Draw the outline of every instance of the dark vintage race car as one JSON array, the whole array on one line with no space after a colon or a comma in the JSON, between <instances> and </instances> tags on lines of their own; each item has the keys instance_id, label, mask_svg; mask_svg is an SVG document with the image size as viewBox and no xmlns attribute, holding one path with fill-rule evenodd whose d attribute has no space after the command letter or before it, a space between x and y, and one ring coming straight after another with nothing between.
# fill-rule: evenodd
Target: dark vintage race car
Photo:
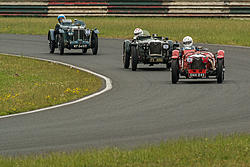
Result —
<instances>
[{"instance_id":1,"label":"dark vintage race car","mask_svg":"<svg viewBox=\"0 0 250 167\"><path fill-rule=\"evenodd\" d=\"M188 50L174 50L172 56L172 63L171 67L172 79L172 83L177 83L179 79L205 79L212 78L217 79L217 83L222 83L224 79L225 66L224 65L224 51L222 50L216 51L218 52L214 54L210 52L208 52L206 48L199 47L198 49Z\"/></svg>"},{"instance_id":2,"label":"dark vintage race car","mask_svg":"<svg viewBox=\"0 0 250 167\"><path fill-rule=\"evenodd\" d=\"M71 49L82 49L83 54L87 52L87 49L91 48L92 50L93 55L96 55L98 51L98 35L96 35L100 32L96 29L92 30L86 28L86 24L82 21L78 20L75 20L73 24L71 20L64 20L59 26L58 30L50 29L48 33L48 39L49 43L50 53L54 53L55 49L58 48L61 55L64 54L64 49L66 48L70 50Z\"/></svg>"},{"instance_id":3,"label":"dark vintage race car","mask_svg":"<svg viewBox=\"0 0 250 167\"><path fill-rule=\"evenodd\" d=\"M125 40L123 44L123 61L124 67L125 69L129 68L131 60L132 70L132 71L136 71L138 63L139 64L148 64L152 66L152 65L157 64L166 64L166 67L169 68L171 67L171 61L172 51L177 48L179 47L179 43L175 43L167 38L160 37L155 34L151 36L148 31L144 30L143 29L143 33L132 40Z\"/></svg>"}]
</instances>

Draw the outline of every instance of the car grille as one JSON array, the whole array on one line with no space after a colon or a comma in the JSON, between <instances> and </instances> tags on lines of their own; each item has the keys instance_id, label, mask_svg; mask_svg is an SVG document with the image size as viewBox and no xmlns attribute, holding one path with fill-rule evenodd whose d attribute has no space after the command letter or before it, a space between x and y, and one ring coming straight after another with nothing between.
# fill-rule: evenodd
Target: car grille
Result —
<instances>
[{"instance_id":1,"label":"car grille","mask_svg":"<svg viewBox=\"0 0 250 167\"><path fill-rule=\"evenodd\" d=\"M191 69L206 69L205 66L205 64L203 63L201 58L193 58L193 60L191 64Z\"/></svg>"},{"instance_id":2,"label":"car grille","mask_svg":"<svg viewBox=\"0 0 250 167\"><path fill-rule=\"evenodd\" d=\"M85 38L85 34L84 30L74 30L74 36L73 40L75 41L79 39L83 39L82 40ZM80 35L79 36L79 34L80 34Z\"/></svg>"},{"instance_id":3,"label":"car grille","mask_svg":"<svg viewBox=\"0 0 250 167\"><path fill-rule=\"evenodd\" d=\"M151 42L150 45L150 54L161 54L161 50L162 50L161 46L161 42Z\"/></svg>"}]
</instances>

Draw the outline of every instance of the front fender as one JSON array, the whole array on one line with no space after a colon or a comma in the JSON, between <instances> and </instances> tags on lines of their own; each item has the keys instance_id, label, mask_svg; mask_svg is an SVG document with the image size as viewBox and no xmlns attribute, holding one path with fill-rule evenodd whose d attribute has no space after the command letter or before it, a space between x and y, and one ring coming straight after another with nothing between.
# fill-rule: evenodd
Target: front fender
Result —
<instances>
[{"instance_id":1,"label":"front fender","mask_svg":"<svg viewBox=\"0 0 250 167\"><path fill-rule=\"evenodd\" d=\"M54 29L50 29L48 33L48 41L50 36L51 40L55 40L55 33Z\"/></svg>"},{"instance_id":2,"label":"front fender","mask_svg":"<svg viewBox=\"0 0 250 167\"><path fill-rule=\"evenodd\" d=\"M100 33L98 29L96 28L91 32L97 33L95 34L99 34Z\"/></svg>"},{"instance_id":3,"label":"front fender","mask_svg":"<svg viewBox=\"0 0 250 167\"><path fill-rule=\"evenodd\" d=\"M124 48L127 54L130 54L131 50L130 46L131 42L130 40L125 40L124 43Z\"/></svg>"},{"instance_id":4,"label":"front fender","mask_svg":"<svg viewBox=\"0 0 250 167\"><path fill-rule=\"evenodd\" d=\"M174 50L172 53L172 59L178 59L179 57L179 50Z\"/></svg>"},{"instance_id":5,"label":"front fender","mask_svg":"<svg viewBox=\"0 0 250 167\"><path fill-rule=\"evenodd\" d=\"M217 53L217 59L224 59L224 50L219 50Z\"/></svg>"}]
</instances>

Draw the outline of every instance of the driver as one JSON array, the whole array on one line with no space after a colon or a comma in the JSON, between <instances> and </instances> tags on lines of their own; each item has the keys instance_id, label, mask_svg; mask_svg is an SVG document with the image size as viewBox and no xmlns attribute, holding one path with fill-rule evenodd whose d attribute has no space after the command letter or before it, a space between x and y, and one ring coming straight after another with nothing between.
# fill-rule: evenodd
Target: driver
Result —
<instances>
[{"instance_id":1,"label":"driver","mask_svg":"<svg viewBox=\"0 0 250 167\"><path fill-rule=\"evenodd\" d=\"M138 37L138 36L143 34L143 30L139 28L136 28L134 31L134 39Z\"/></svg>"},{"instance_id":2,"label":"driver","mask_svg":"<svg viewBox=\"0 0 250 167\"><path fill-rule=\"evenodd\" d=\"M66 17L62 14L60 14L57 18L60 25L64 19L65 21L66 19Z\"/></svg>"},{"instance_id":3,"label":"driver","mask_svg":"<svg viewBox=\"0 0 250 167\"><path fill-rule=\"evenodd\" d=\"M197 47L193 46L193 41L192 37L188 36L187 36L185 37L184 37L182 42L183 44L183 48L181 48L180 55L181 59L182 57L182 53L183 55L184 50L196 50L196 48Z\"/></svg>"},{"instance_id":4,"label":"driver","mask_svg":"<svg viewBox=\"0 0 250 167\"><path fill-rule=\"evenodd\" d=\"M62 25L63 20L66 20L66 17L62 14L61 14L57 17L58 21L58 22L55 27L55 35L58 34L59 34L59 30L61 23Z\"/></svg>"},{"instance_id":5,"label":"driver","mask_svg":"<svg viewBox=\"0 0 250 167\"><path fill-rule=\"evenodd\" d=\"M183 46L184 46L183 50L196 50L196 49L193 45L193 41L192 37L188 36L187 36L183 38Z\"/></svg>"}]
</instances>

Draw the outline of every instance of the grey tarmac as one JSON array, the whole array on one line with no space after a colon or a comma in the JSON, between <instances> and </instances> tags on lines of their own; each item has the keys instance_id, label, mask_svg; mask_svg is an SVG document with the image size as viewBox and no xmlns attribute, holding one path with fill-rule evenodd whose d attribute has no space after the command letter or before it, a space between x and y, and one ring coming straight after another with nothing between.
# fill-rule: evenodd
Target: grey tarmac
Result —
<instances>
[{"instance_id":1,"label":"grey tarmac","mask_svg":"<svg viewBox=\"0 0 250 167\"><path fill-rule=\"evenodd\" d=\"M171 84L170 71L165 70L164 66L158 65L152 67L140 65L138 71L134 72L129 69L123 69L122 58L122 40L116 39L99 39L99 55L93 56L89 50L86 55L82 55L80 50L65 50L65 55L60 55L56 49L55 54L49 54L48 44L46 36L0 34L0 52L41 58L59 61L85 68L104 75L112 79L113 89L101 95L80 103L31 114L0 119L0 155L15 155L35 153L43 153L53 151L60 151L83 150L93 148L100 148L116 146L122 148L132 148L148 144L152 144L167 140L182 137L212 136L220 134L245 133L250 133L250 47L241 47L210 45L204 45L214 51L221 49L225 49L225 61L226 67L225 80L224 84L217 84L215 80L182 81L175 85Z\"/></svg>"}]
</instances>

